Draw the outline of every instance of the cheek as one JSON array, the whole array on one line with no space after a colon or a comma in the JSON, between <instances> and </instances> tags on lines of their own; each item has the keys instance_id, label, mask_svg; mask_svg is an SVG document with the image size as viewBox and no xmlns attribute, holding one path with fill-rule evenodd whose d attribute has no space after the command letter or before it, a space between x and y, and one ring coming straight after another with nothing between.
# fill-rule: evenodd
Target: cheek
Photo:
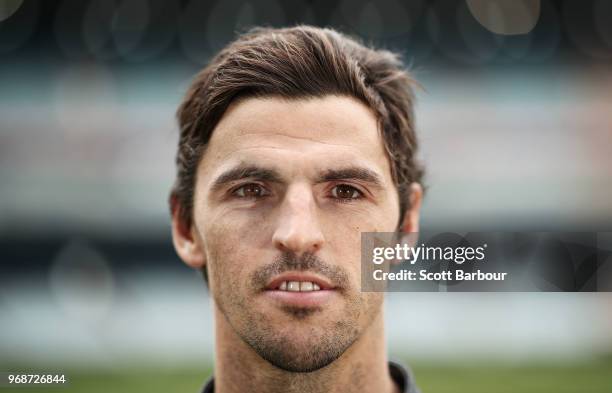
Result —
<instances>
[{"instance_id":1,"label":"cheek","mask_svg":"<svg viewBox=\"0 0 612 393\"><path fill-rule=\"evenodd\" d=\"M363 292L361 298L361 300L363 305L364 311L361 315L361 322L362 326L369 326L372 322L379 314L383 307L384 297L384 292Z\"/></svg>"},{"instance_id":2,"label":"cheek","mask_svg":"<svg viewBox=\"0 0 612 393\"><path fill-rule=\"evenodd\" d=\"M362 233L371 232L392 232L395 226L389 218L388 213L378 210L370 209L369 211L351 212L343 213L342 220L335 216L333 220L326 220L324 232L328 250L332 253L335 258L341 258L336 262L343 264L346 268L350 268L353 273L360 274L361 254L361 241Z\"/></svg>"},{"instance_id":3,"label":"cheek","mask_svg":"<svg viewBox=\"0 0 612 393\"><path fill-rule=\"evenodd\" d=\"M255 261L261 259L256 250L262 250L261 244L263 231L253 229L262 227L230 214L224 213L207 218L201 227L204 247L206 254L209 273L211 277L211 291L216 292L217 288L221 290L225 288L238 288L238 283L243 288L249 274L255 267Z\"/></svg>"},{"instance_id":4,"label":"cheek","mask_svg":"<svg viewBox=\"0 0 612 393\"><path fill-rule=\"evenodd\" d=\"M324 222L325 227L324 232L327 249L323 254L330 257L330 262L341 266L348 271L352 278L354 290L361 291L361 267L362 261L361 238L363 232L391 232L395 230L399 209L388 203L378 205L372 205L365 208L345 208L328 217ZM381 299L377 294L369 294L373 296L361 296L361 304L368 309L375 309L380 307Z\"/></svg>"}]
</instances>

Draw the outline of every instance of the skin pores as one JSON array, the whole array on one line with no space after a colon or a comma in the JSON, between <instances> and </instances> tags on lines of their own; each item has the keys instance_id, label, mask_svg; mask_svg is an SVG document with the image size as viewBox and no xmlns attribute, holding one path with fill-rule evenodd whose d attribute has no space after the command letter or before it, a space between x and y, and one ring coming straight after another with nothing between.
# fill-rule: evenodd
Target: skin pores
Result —
<instances>
[{"instance_id":1,"label":"skin pores","mask_svg":"<svg viewBox=\"0 0 612 393\"><path fill-rule=\"evenodd\" d=\"M207 264L210 290L218 312L235 334L263 359L284 370L305 372L319 369L336 360L355 342L361 338L382 309L382 294L360 292L360 232L394 232L399 218L399 200L374 113L362 103L349 97L327 96L307 99L250 98L233 102L215 129L199 165L195 191L192 233L194 250L201 258L192 258L190 264L196 268ZM284 274L288 279L281 282L320 282L326 289L317 293L281 294L278 281L273 289L267 285Z\"/></svg>"}]
</instances>

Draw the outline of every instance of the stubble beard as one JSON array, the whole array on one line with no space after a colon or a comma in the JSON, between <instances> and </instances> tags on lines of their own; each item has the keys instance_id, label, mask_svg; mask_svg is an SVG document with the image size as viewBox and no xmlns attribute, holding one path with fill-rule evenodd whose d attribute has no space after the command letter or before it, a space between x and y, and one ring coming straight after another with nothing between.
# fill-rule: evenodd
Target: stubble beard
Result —
<instances>
[{"instance_id":1,"label":"stubble beard","mask_svg":"<svg viewBox=\"0 0 612 393\"><path fill-rule=\"evenodd\" d=\"M324 308L307 308L283 307L279 309L289 321L281 325L265 313L259 312L253 303L252 296L242 295L257 292L249 290L252 286L246 285L247 290L238 292L234 290L240 288L239 282L231 282L221 288L214 294L215 301L221 313L238 337L257 353L262 358L277 368L286 371L296 373L309 373L325 367L338 359L362 334L375 318L380 310L382 301L377 297L361 293L350 285L346 272L328 272L327 276L332 275L344 285L339 294L343 300L342 312L332 314ZM260 281L279 269L271 269L267 266L265 275L260 271L254 274L254 282ZM313 259L301 264L313 265ZM279 266L286 261L274 262ZM288 268L295 268L290 261ZM367 317L365 325L362 316Z\"/></svg>"}]
</instances>

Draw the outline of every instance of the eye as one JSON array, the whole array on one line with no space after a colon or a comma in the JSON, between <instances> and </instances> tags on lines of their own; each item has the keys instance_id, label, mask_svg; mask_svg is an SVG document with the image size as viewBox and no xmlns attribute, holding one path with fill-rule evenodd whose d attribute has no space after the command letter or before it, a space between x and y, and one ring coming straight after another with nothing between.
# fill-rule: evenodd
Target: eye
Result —
<instances>
[{"instance_id":1,"label":"eye","mask_svg":"<svg viewBox=\"0 0 612 393\"><path fill-rule=\"evenodd\" d=\"M250 183L241 186L235 189L232 194L240 198L260 198L269 194L264 187L258 184L254 183Z\"/></svg>"},{"instance_id":2,"label":"eye","mask_svg":"<svg viewBox=\"0 0 612 393\"><path fill-rule=\"evenodd\" d=\"M362 192L356 188L352 186L344 184L336 186L332 188L331 193L333 197L342 200L347 200L358 199L363 196Z\"/></svg>"}]
</instances>

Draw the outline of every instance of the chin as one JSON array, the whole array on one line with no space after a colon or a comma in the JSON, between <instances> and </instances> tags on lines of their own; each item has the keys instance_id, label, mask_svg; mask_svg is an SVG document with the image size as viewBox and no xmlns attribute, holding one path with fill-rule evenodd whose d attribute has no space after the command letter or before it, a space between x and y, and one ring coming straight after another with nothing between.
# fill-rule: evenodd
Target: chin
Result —
<instances>
[{"instance_id":1,"label":"chin","mask_svg":"<svg viewBox=\"0 0 612 393\"><path fill-rule=\"evenodd\" d=\"M353 343L359 335L358 330L349 330L345 324L336 323L325 326L314 323L306 325L299 322L295 324L285 322L276 324L277 328L271 327L255 334L251 333L245 340L261 357L276 367L286 371L303 373L316 371L328 365L340 357Z\"/></svg>"},{"instance_id":2,"label":"chin","mask_svg":"<svg viewBox=\"0 0 612 393\"><path fill-rule=\"evenodd\" d=\"M323 339L318 337L305 340L303 336L290 335L292 336L282 338L275 343L271 343L264 348L259 348L258 354L274 366L286 371L305 373L316 371L328 365L340 357L346 348L338 345L331 345Z\"/></svg>"}]
</instances>

